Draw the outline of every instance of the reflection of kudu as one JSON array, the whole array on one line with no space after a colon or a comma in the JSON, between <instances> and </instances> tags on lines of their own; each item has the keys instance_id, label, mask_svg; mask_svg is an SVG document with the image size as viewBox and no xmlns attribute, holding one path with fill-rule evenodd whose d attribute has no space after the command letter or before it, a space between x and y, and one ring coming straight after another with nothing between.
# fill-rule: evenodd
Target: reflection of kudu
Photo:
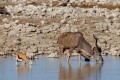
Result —
<instances>
[{"instance_id":1,"label":"reflection of kudu","mask_svg":"<svg viewBox=\"0 0 120 80\"><path fill-rule=\"evenodd\" d=\"M84 59L89 60L94 57L95 59L101 62L103 61L103 59L101 55L101 49L97 44L98 39L94 34L93 36L96 41L95 45L96 43L96 45L97 46L93 47L87 42L83 36L84 35L80 32L66 32L64 33L58 37L58 42L60 50L59 52L60 56L62 56L62 52L63 53L65 49L69 49L68 60L69 62L69 59L71 56L72 51L75 50L78 52L83 52L81 54L86 58Z\"/></svg>"},{"instance_id":2,"label":"reflection of kudu","mask_svg":"<svg viewBox=\"0 0 120 80\"><path fill-rule=\"evenodd\" d=\"M98 80L98 77L101 69L102 63L97 63L93 65L92 65L88 63L86 63L86 64L82 66L78 65L78 68L76 70L72 68L73 67L69 64L68 63L68 68L63 67L62 63L60 63L59 72L59 80L87 80L88 79L89 80L89 78L93 78L91 79L96 80L94 79Z\"/></svg>"}]
</instances>

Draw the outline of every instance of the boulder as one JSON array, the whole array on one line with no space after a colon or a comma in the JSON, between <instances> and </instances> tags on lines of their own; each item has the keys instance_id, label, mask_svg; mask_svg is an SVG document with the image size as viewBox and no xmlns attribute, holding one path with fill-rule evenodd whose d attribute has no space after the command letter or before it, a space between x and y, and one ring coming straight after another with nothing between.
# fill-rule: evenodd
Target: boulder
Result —
<instances>
[{"instance_id":1,"label":"boulder","mask_svg":"<svg viewBox=\"0 0 120 80\"><path fill-rule=\"evenodd\" d=\"M9 19L7 18L2 19L2 22L6 22L5 23L9 22Z\"/></svg>"},{"instance_id":2,"label":"boulder","mask_svg":"<svg viewBox=\"0 0 120 80\"><path fill-rule=\"evenodd\" d=\"M5 22L4 27L6 29L7 29L11 27L11 24L6 24Z\"/></svg>"},{"instance_id":3,"label":"boulder","mask_svg":"<svg viewBox=\"0 0 120 80\"><path fill-rule=\"evenodd\" d=\"M111 55L114 56L119 56L120 54L118 51L118 48L111 48L110 51Z\"/></svg>"},{"instance_id":4,"label":"boulder","mask_svg":"<svg viewBox=\"0 0 120 80\"><path fill-rule=\"evenodd\" d=\"M53 53L52 53L47 56L49 58L58 58L59 57L57 52Z\"/></svg>"},{"instance_id":5,"label":"boulder","mask_svg":"<svg viewBox=\"0 0 120 80\"><path fill-rule=\"evenodd\" d=\"M101 31L109 30L108 29L108 24L100 22L98 23L96 23L96 30Z\"/></svg>"}]
</instances>

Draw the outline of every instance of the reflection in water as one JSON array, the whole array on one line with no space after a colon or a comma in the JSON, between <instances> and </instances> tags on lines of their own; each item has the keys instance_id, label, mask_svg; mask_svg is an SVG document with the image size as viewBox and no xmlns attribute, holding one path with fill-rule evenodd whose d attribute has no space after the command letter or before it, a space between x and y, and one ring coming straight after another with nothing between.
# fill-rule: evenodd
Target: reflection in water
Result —
<instances>
[{"instance_id":1,"label":"reflection in water","mask_svg":"<svg viewBox=\"0 0 120 80\"><path fill-rule=\"evenodd\" d=\"M21 65L17 65L17 72L18 76L22 76L26 74L30 69L31 71L31 66Z\"/></svg>"},{"instance_id":2,"label":"reflection in water","mask_svg":"<svg viewBox=\"0 0 120 80\"><path fill-rule=\"evenodd\" d=\"M35 63L32 65L32 69L27 65L20 65L16 66L16 61L14 57L8 57L5 59L0 57L0 80L120 80L120 59L119 57L113 58L110 56L104 56L104 64L94 63L96 62L92 61L89 63L82 62L81 64L78 64L78 58L76 57L71 59L70 64L67 64L66 57L64 57L63 56L62 61L60 64L60 59L49 59L43 56L39 56L41 57L37 60L33 62Z\"/></svg>"},{"instance_id":3,"label":"reflection in water","mask_svg":"<svg viewBox=\"0 0 120 80\"><path fill-rule=\"evenodd\" d=\"M91 63L86 63L86 64L82 66L79 64L78 65L77 70L73 70L73 69L70 63L68 63L68 68L65 68L62 64L62 62L60 62L59 73L59 80L90 80L90 79L94 80L98 80L101 78L99 77L100 73L102 64L98 63L97 63L93 65L89 64Z\"/></svg>"},{"instance_id":4,"label":"reflection in water","mask_svg":"<svg viewBox=\"0 0 120 80\"><path fill-rule=\"evenodd\" d=\"M114 59L120 58L120 56L110 56Z\"/></svg>"}]
</instances>

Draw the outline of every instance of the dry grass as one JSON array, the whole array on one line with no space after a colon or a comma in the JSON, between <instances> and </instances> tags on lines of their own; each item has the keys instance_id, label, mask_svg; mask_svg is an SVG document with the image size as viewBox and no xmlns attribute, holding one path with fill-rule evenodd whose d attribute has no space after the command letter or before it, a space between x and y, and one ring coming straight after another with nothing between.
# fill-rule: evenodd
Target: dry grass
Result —
<instances>
[{"instance_id":1,"label":"dry grass","mask_svg":"<svg viewBox=\"0 0 120 80\"><path fill-rule=\"evenodd\" d=\"M4 15L0 17L0 25L3 25L5 23L1 21L5 18L6 18L10 21L13 19L9 16Z\"/></svg>"},{"instance_id":2,"label":"dry grass","mask_svg":"<svg viewBox=\"0 0 120 80\"><path fill-rule=\"evenodd\" d=\"M117 5L107 4L93 3L86 3L82 2L78 4L74 3L71 4L72 7L76 7L87 8L93 8L94 6L98 6L100 8L106 8L112 10L118 8L120 9L120 5ZM28 3L25 5L30 5L39 6L43 4L41 2L35 3L37 2L31 2L33 3ZM59 2L57 1L53 1L52 3L52 7L58 6ZM46 1L46 6L50 6L48 1L47 3Z\"/></svg>"},{"instance_id":3,"label":"dry grass","mask_svg":"<svg viewBox=\"0 0 120 80\"><path fill-rule=\"evenodd\" d=\"M106 8L110 10L116 9L119 8L120 10L120 5L116 5L108 4L104 4L92 3L83 3L77 4L73 3L72 6L75 7L88 8L93 8L94 6L98 6L100 8Z\"/></svg>"},{"instance_id":4,"label":"dry grass","mask_svg":"<svg viewBox=\"0 0 120 80\"><path fill-rule=\"evenodd\" d=\"M13 20L19 20L19 23L22 24L31 23L37 25L35 26L40 25L41 25L41 23L39 19L33 18L29 19L31 18L24 19L26 18L18 19L20 18L17 18Z\"/></svg>"},{"instance_id":5,"label":"dry grass","mask_svg":"<svg viewBox=\"0 0 120 80\"><path fill-rule=\"evenodd\" d=\"M117 8L120 9L120 5L104 4L102 4L93 2L89 3L81 2L82 3L77 4L79 3L75 4L77 3L72 3L71 6L74 7L88 8L93 8L94 6L98 6L100 8L106 8L112 10ZM49 3L51 2L47 1L39 1L40 2L36 2L26 3L26 7L27 5L31 5L38 6L43 5L43 2L47 5L45 6L50 6ZM17 5L18 3L17 4L12 2L7 2L5 3L0 3L0 7L3 6L13 5ZM53 6L51 7L53 7L57 6L59 2L58 1L54 1L52 2Z\"/></svg>"},{"instance_id":6,"label":"dry grass","mask_svg":"<svg viewBox=\"0 0 120 80\"><path fill-rule=\"evenodd\" d=\"M13 5L17 5L15 3L11 2L8 2L4 3L0 3L0 7L4 6Z\"/></svg>"},{"instance_id":7,"label":"dry grass","mask_svg":"<svg viewBox=\"0 0 120 80\"><path fill-rule=\"evenodd\" d=\"M120 5L117 5L107 4L93 3L88 3L82 2L78 4L74 3L71 4L72 7L76 7L87 8L93 8L94 6L98 6L100 8L106 8L110 10L117 9L117 8L120 9ZM43 4L39 2L38 3L34 2L32 3L28 3L25 5L30 5L39 6ZM57 1L53 1L52 4L53 4L52 7L53 7L57 6L59 2ZM45 3L47 4L48 7L49 5L49 3Z\"/></svg>"},{"instance_id":8,"label":"dry grass","mask_svg":"<svg viewBox=\"0 0 120 80\"><path fill-rule=\"evenodd\" d=\"M54 22L55 23L59 23L61 19L62 18L49 18L45 19L35 18L16 18L12 19L13 21L18 20L19 20L19 24L22 24L31 23L35 25L33 26L40 27L42 26L41 21L44 20L45 21L45 25L48 25Z\"/></svg>"},{"instance_id":9,"label":"dry grass","mask_svg":"<svg viewBox=\"0 0 120 80\"><path fill-rule=\"evenodd\" d=\"M27 3L25 4L26 6L29 5L39 6L43 4L41 2L35 3L37 2L33 2L31 3Z\"/></svg>"}]
</instances>

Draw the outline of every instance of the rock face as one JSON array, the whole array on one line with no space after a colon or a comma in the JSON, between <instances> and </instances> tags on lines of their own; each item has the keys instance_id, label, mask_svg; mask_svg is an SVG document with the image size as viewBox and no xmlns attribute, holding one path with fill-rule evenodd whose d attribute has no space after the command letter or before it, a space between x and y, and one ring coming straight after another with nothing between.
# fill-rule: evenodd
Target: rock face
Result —
<instances>
[{"instance_id":1,"label":"rock face","mask_svg":"<svg viewBox=\"0 0 120 80\"><path fill-rule=\"evenodd\" d=\"M111 55L116 56L120 56L120 53L119 53L117 48L112 48L110 49Z\"/></svg>"},{"instance_id":2,"label":"rock face","mask_svg":"<svg viewBox=\"0 0 120 80\"><path fill-rule=\"evenodd\" d=\"M91 34L95 34L99 39L99 44L102 48L103 52L107 52L111 54L112 55L119 55L120 51L120 12L118 8L114 9L100 8L96 6L92 8L85 8L77 6L78 7L73 7L71 3L89 2L88 3L93 1L95 2L107 4L106 3L112 2L112 4L119 4L120 2L119 0L70 0L51 0L49 4L44 2L45 0L40 4L34 3L27 3L33 1L23 0L25 4L21 3L18 3L15 1L21 1L22 3L22 0L14 0L12 1L17 3L13 7L13 5L9 5L5 6L5 7L10 14L10 16L1 19L0 30L0 37L1 35L0 42L0 51L6 53L13 53L18 51L23 52L29 54L48 54L53 53L58 50L58 46L57 41L58 36L64 32L70 32L68 31L74 32L81 31L84 35L88 42L93 46L95 45L94 40ZM57 5L53 5L51 1L55 2L56 1L58 2ZM62 5L66 3L68 4L66 5ZM2 13L1 15L0 17L2 17Z\"/></svg>"},{"instance_id":3,"label":"rock face","mask_svg":"<svg viewBox=\"0 0 120 80\"><path fill-rule=\"evenodd\" d=\"M57 53L52 53L46 57L50 58L58 58L59 57Z\"/></svg>"}]
</instances>

